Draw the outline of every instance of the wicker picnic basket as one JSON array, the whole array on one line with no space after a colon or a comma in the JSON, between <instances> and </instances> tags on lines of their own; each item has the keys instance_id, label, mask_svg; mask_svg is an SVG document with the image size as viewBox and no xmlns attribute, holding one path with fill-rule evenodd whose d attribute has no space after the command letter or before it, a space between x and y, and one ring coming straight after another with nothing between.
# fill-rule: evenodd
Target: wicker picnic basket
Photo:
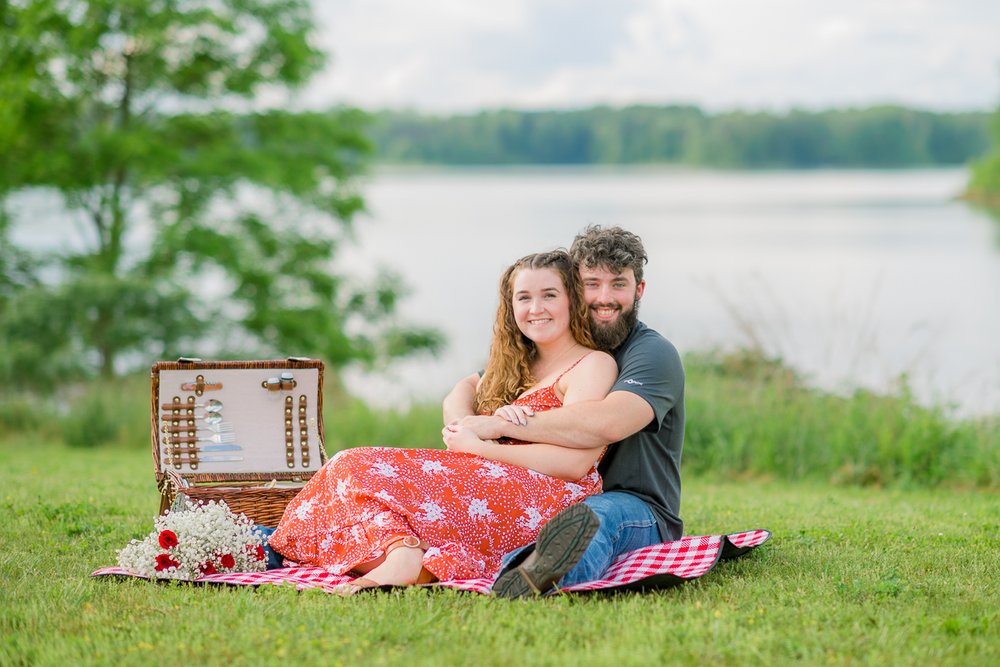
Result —
<instances>
[{"instance_id":1,"label":"wicker picnic basket","mask_svg":"<svg viewBox=\"0 0 1000 667\"><path fill-rule=\"evenodd\" d=\"M259 524L275 527L288 503L326 460L322 415L322 361L295 357L283 360L233 361L205 361L193 359L154 363L151 373L151 440L156 482L161 495L160 513L171 507L180 493L195 501L225 501L234 512L243 513Z\"/></svg>"}]
</instances>

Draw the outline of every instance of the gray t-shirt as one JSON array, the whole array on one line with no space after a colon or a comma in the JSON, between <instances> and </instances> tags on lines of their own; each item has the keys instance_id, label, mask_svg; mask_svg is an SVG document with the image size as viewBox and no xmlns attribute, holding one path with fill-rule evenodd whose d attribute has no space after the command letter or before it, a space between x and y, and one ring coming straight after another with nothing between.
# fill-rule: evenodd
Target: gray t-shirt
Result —
<instances>
[{"instance_id":1,"label":"gray t-shirt","mask_svg":"<svg viewBox=\"0 0 1000 667\"><path fill-rule=\"evenodd\" d=\"M680 469L685 423L684 394L684 372L680 357L675 347L659 333L638 322L624 342L613 354L620 370L618 378L610 392L627 391L642 397L653 408L654 418L643 430L611 445L599 465L604 491L624 491L637 496L648 504L656 518L663 541L679 540L683 534L683 523L679 516L681 487Z\"/></svg>"}]
</instances>

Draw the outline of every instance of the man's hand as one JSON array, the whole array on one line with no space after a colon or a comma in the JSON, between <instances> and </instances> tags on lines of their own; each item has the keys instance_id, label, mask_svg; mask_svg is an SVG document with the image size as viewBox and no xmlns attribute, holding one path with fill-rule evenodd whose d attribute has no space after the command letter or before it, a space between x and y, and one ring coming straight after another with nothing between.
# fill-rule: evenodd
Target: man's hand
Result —
<instances>
[{"instance_id":1,"label":"man's hand","mask_svg":"<svg viewBox=\"0 0 1000 667\"><path fill-rule=\"evenodd\" d=\"M508 405L497 409L494 413L496 416L500 417L513 424L524 426L528 424L528 418L534 416L534 412L530 407L515 405Z\"/></svg>"},{"instance_id":2,"label":"man's hand","mask_svg":"<svg viewBox=\"0 0 1000 667\"><path fill-rule=\"evenodd\" d=\"M496 415L471 415L458 420L457 425L462 427L471 431L481 440L493 440L506 436L504 429L510 426L510 422Z\"/></svg>"}]
</instances>

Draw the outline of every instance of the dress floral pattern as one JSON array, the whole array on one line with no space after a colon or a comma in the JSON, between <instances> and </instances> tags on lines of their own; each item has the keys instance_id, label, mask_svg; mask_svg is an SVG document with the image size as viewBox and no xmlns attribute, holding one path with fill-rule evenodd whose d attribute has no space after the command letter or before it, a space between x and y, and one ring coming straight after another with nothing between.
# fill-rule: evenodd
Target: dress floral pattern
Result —
<instances>
[{"instance_id":1,"label":"dress floral pattern","mask_svg":"<svg viewBox=\"0 0 1000 667\"><path fill-rule=\"evenodd\" d=\"M365 447L340 451L326 463L291 501L269 543L276 551L295 562L321 566L336 574L346 574L357 565L378 558L389 544L411 534L430 544L424 555L424 567L441 580L494 577L504 554L535 539L542 525L559 511L601 490L601 479L595 465L580 481L569 482L515 465L493 461L471 454L441 450ZM562 406L554 390L556 382L518 398L513 403L541 411ZM507 446L517 446L516 441L507 441Z\"/></svg>"}]
</instances>

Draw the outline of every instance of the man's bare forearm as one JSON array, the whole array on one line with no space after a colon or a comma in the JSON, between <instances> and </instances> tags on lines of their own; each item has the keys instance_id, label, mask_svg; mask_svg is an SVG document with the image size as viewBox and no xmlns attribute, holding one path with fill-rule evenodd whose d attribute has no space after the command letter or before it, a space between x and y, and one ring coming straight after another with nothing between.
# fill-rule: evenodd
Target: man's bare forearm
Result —
<instances>
[{"instance_id":1,"label":"man's bare forearm","mask_svg":"<svg viewBox=\"0 0 1000 667\"><path fill-rule=\"evenodd\" d=\"M615 392L600 401L585 401L538 413L528 419L524 427L496 417L473 417L464 419L460 422L474 431L480 438L487 439L509 437L531 442L552 444L570 448L588 449L619 441L645 427L654 418L653 410L645 400L628 392Z\"/></svg>"},{"instance_id":2,"label":"man's bare forearm","mask_svg":"<svg viewBox=\"0 0 1000 667\"><path fill-rule=\"evenodd\" d=\"M572 448L588 449L602 446L614 441L610 434L605 433L602 420L595 418L595 413L600 413L600 401L587 401L555 409L537 413L523 426L505 421L504 436L531 442L546 443Z\"/></svg>"},{"instance_id":3,"label":"man's bare forearm","mask_svg":"<svg viewBox=\"0 0 1000 667\"><path fill-rule=\"evenodd\" d=\"M462 418L474 414L476 388L479 377L476 373L460 380L442 402L443 424L452 423Z\"/></svg>"}]
</instances>

